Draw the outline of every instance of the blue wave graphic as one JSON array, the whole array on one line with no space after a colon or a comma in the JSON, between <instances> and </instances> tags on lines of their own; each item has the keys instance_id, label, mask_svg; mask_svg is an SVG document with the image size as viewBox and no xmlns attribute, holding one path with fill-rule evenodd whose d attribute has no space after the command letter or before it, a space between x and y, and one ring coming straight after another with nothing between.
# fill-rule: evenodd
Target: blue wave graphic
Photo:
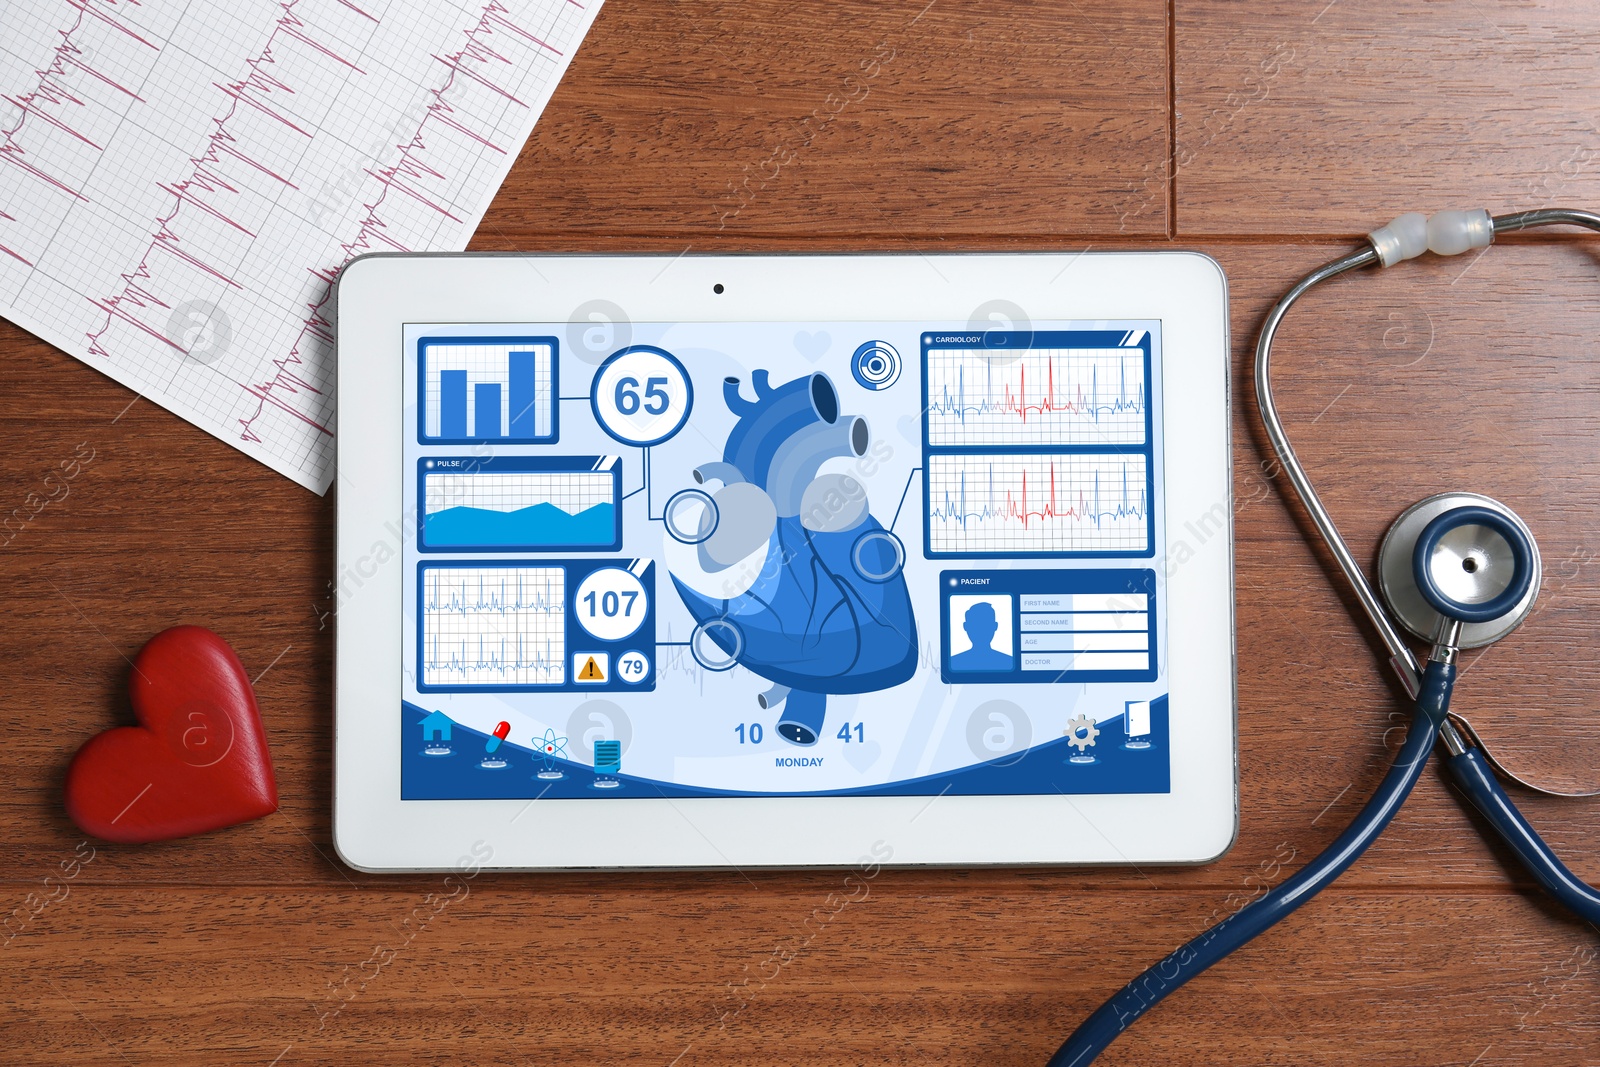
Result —
<instances>
[{"instance_id":1,"label":"blue wave graphic","mask_svg":"<svg viewBox=\"0 0 1600 1067\"><path fill-rule=\"evenodd\" d=\"M601 503L573 515L546 501L510 512L461 506L448 508L424 517L424 541L431 547L458 546L524 547L528 548L589 546L608 547L616 542L616 513L613 503Z\"/></svg>"}]
</instances>

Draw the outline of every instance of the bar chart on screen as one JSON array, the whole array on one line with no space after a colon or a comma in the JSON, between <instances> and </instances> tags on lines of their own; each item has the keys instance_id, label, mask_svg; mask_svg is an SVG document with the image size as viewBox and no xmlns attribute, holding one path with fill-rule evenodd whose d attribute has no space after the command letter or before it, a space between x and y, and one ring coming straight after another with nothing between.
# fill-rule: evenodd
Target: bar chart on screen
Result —
<instances>
[{"instance_id":1,"label":"bar chart on screen","mask_svg":"<svg viewBox=\"0 0 1600 1067\"><path fill-rule=\"evenodd\" d=\"M547 443L557 440L555 358L557 340L552 337L522 338L470 338L424 339L418 344L424 416L420 439L425 443L472 443L476 442Z\"/></svg>"},{"instance_id":2,"label":"bar chart on screen","mask_svg":"<svg viewBox=\"0 0 1600 1067\"><path fill-rule=\"evenodd\" d=\"M333 473L334 393L332 285L342 264L365 252L463 249L601 6L601 0L268 0L226 5L167 0L10 0L0 56L0 166L8 196L0 210L0 314L305 486L324 492ZM542 429L514 416L518 390L539 377L536 353L493 374L464 365L453 378L449 418L482 418L460 437L539 440Z\"/></svg>"}]
</instances>

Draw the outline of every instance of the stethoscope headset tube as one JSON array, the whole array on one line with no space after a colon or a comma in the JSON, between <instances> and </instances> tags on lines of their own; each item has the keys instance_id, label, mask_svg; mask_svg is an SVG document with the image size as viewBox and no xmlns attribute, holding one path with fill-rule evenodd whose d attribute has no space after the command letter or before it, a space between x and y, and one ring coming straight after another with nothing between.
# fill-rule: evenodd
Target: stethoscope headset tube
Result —
<instances>
[{"instance_id":1,"label":"stethoscope headset tube","mask_svg":"<svg viewBox=\"0 0 1600 1067\"><path fill-rule=\"evenodd\" d=\"M1415 704L1406 740L1378 789L1337 840L1287 880L1189 942L1133 980L1085 1020L1050 1060L1051 1067L1083 1067L1163 997L1294 911L1345 871L1383 831L1417 783L1436 741L1443 741L1448 756L1444 765L1476 809L1545 889L1583 919L1600 925L1600 894L1572 875L1523 817L1488 768L1493 758L1463 737L1451 721L1449 708L1463 626L1504 622L1487 640L1505 635L1531 607L1539 568L1537 548L1516 515L1494 501L1451 507L1426 523L1411 549L1411 570L1417 592L1440 617L1426 665L1420 663L1349 550L1288 439L1270 388L1271 346L1286 312L1311 287L1348 271L1372 265L1390 266L1428 251L1447 256L1490 244L1495 233L1568 223L1600 232L1600 214L1570 209L1547 209L1494 217L1485 212L1442 212L1431 219L1409 214L1369 235L1370 247L1327 263L1298 281L1268 312L1258 339L1255 368L1258 401L1266 434L1289 480L1390 655L1389 663Z\"/></svg>"}]
</instances>

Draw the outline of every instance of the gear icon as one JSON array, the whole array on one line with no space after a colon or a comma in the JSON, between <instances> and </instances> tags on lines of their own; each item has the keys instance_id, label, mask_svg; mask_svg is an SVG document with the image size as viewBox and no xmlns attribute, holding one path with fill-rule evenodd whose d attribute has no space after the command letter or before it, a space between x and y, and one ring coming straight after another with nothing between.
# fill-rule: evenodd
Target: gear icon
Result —
<instances>
[{"instance_id":1,"label":"gear icon","mask_svg":"<svg viewBox=\"0 0 1600 1067\"><path fill-rule=\"evenodd\" d=\"M1093 718L1081 714L1068 720L1064 732L1069 744L1080 752L1094 746L1100 733Z\"/></svg>"}]
</instances>

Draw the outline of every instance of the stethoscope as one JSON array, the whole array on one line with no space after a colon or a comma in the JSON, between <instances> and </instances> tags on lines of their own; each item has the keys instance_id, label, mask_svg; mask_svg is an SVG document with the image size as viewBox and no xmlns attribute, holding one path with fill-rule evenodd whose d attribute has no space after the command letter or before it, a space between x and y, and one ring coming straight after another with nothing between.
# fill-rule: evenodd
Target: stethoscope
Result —
<instances>
[{"instance_id":1,"label":"stethoscope","mask_svg":"<svg viewBox=\"0 0 1600 1067\"><path fill-rule=\"evenodd\" d=\"M1332 261L1305 276L1279 300L1266 317L1256 347L1255 382L1265 431L1287 475L1389 654L1389 663L1416 704L1405 742L1375 794L1342 835L1294 875L1146 970L1087 1018L1050 1060L1051 1067L1082 1067L1167 994L1290 914L1344 872L1378 837L1408 797L1437 741L1446 749L1445 767L1462 791L1543 888L1583 919L1600 925L1600 894L1569 871L1525 820L1492 773L1494 762L1466 722L1450 714L1450 700L1459 649L1487 646L1514 630L1531 612L1540 586L1541 558L1531 530L1508 506L1472 492L1438 494L1409 507L1391 526L1380 547L1378 572L1382 601L1355 560L1291 446L1274 402L1270 377L1272 341L1287 311L1310 288L1350 270L1375 265L1387 267L1427 252L1451 256L1490 245L1497 233L1568 223L1600 232L1600 215L1579 210L1547 209L1492 217L1485 210L1404 215L1369 235L1369 247ZM1420 663L1401 630L1429 644L1426 660Z\"/></svg>"}]
</instances>

